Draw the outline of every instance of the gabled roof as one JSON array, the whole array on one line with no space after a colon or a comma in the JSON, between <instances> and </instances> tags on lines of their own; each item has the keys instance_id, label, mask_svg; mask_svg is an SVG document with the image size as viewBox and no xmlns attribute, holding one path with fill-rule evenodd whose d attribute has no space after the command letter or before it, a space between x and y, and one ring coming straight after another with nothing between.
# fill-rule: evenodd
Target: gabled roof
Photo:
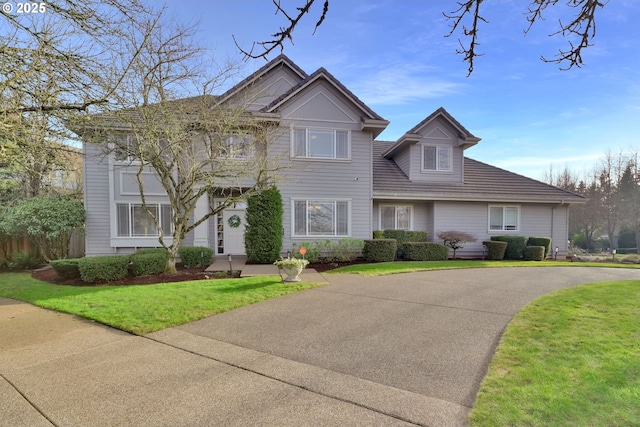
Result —
<instances>
[{"instance_id":1,"label":"gabled roof","mask_svg":"<svg viewBox=\"0 0 640 427\"><path fill-rule=\"evenodd\" d=\"M261 109L260 112L272 113L288 101L295 97L315 82L319 80L324 80L331 85L364 113L363 127L368 128L374 131L374 135L378 135L390 123L376 113L363 102L345 86L330 73L325 68L321 67L313 73L266 106Z\"/></svg>"},{"instance_id":2,"label":"gabled roof","mask_svg":"<svg viewBox=\"0 0 640 427\"><path fill-rule=\"evenodd\" d=\"M221 103L225 101L247 87L254 83L272 70L278 67L287 67L302 79L305 79L309 76L304 71L284 54L280 54L275 58L238 83L221 95L219 97Z\"/></svg>"},{"instance_id":3,"label":"gabled roof","mask_svg":"<svg viewBox=\"0 0 640 427\"><path fill-rule=\"evenodd\" d=\"M467 148L476 144L476 143L481 140L470 132L442 107L440 107L407 132L394 143L383 155L385 157L389 157L401 147L418 141L422 137L417 133L425 126L440 117L442 117L450 123L458 132L458 138L464 142L463 147Z\"/></svg>"},{"instance_id":4,"label":"gabled roof","mask_svg":"<svg viewBox=\"0 0 640 427\"><path fill-rule=\"evenodd\" d=\"M394 142L374 141L373 150L373 198L398 198L420 200L435 200L505 202L582 203L586 201L582 196L472 159L464 158L464 183L440 183L411 181L392 159L383 157L383 153L387 152Z\"/></svg>"}]
</instances>

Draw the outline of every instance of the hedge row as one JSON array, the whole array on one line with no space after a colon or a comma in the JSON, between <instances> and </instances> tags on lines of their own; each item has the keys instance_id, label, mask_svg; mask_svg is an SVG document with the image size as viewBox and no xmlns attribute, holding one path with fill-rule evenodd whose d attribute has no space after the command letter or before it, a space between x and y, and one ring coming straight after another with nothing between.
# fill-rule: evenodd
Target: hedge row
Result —
<instances>
[{"instance_id":1,"label":"hedge row","mask_svg":"<svg viewBox=\"0 0 640 427\"><path fill-rule=\"evenodd\" d=\"M445 246L440 244L428 242L408 242L402 244L402 250L404 259L412 261L433 261L448 260L448 248Z\"/></svg>"},{"instance_id":2,"label":"hedge row","mask_svg":"<svg viewBox=\"0 0 640 427\"><path fill-rule=\"evenodd\" d=\"M544 260L545 254L545 246L526 246L523 251L523 256L524 260L529 261L540 261Z\"/></svg>"},{"instance_id":3,"label":"hedge row","mask_svg":"<svg viewBox=\"0 0 640 427\"><path fill-rule=\"evenodd\" d=\"M209 265L211 261L213 255L213 251L211 248L200 246L195 246L191 247L182 247L178 250L178 254L184 266L188 268L194 267L200 265Z\"/></svg>"},{"instance_id":4,"label":"hedge row","mask_svg":"<svg viewBox=\"0 0 640 427\"><path fill-rule=\"evenodd\" d=\"M131 260L133 268L133 274L136 276L156 274L159 274L164 272L165 267L168 256L168 251L163 248L144 248L146 249L141 249L131 256Z\"/></svg>"},{"instance_id":5,"label":"hedge row","mask_svg":"<svg viewBox=\"0 0 640 427\"><path fill-rule=\"evenodd\" d=\"M550 252L551 248L551 238L545 237L537 237L515 236L508 235L506 236L492 236L490 241L499 242L506 242L507 244L504 254L504 258L513 260L526 259L533 256L535 259L539 258L538 249L532 250L526 249L529 247L542 247L543 249L542 260L545 259ZM489 249L488 259L504 259L502 258L498 258L500 249L494 246L492 248L491 244L487 245L487 241L482 243Z\"/></svg>"},{"instance_id":6,"label":"hedge row","mask_svg":"<svg viewBox=\"0 0 640 427\"><path fill-rule=\"evenodd\" d=\"M59 276L66 279L75 279L80 278L79 264L80 258L73 258L75 259L52 260L50 263L53 268L58 275Z\"/></svg>"},{"instance_id":7,"label":"hedge row","mask_svg":"<svg viewBox=\"0 0 640 427\"><path fill-rule=\"evenodd\" d=\"M79 270L81 279L85 282L90 283L114 281L124 279L128 274L128 270L130 259L130 255L111 255L107 256L96 256L81 258L78 263Z\"/></svg>"},{"instance_id":8,"label":"hedge row","mask_svg":"<svg viewBox=\"0 0 640 427\"><path fill-rule=\"evenodd\" d=\"M383 262L394 261L397 247L397 241L394 239L368 239L364 241L363 252L363 256L366 261L375 262Z\"/></svg>"},{"instance_id":9,"label":"hedge row","mask_svg":"<svg viewBox=\"0 0 640 427\"><path fill-rule=\"evenodd\" d=\"M487 248L487 252L486 259L489 260L503 260L505 256L505 252L508 244L508 242L500 241L496 241L490 240L492 241L483 241L482 244Z\"/></svg>"}]
</instances>

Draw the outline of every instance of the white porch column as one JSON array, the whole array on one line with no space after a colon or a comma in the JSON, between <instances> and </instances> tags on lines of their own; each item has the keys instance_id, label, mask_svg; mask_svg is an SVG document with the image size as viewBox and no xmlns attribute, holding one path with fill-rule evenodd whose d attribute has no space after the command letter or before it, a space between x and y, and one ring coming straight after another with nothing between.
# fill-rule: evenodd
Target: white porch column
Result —
<instances>
[{"instance_id":1,"label":"white porch column","mask_svg":"<svg viewBox=\"0 0 640 427\"><path fill-rule=\"evenodd\" d=\"M194 229L194 239L193 246L202 246L209 247L209 220L205 220L199 225ZM209 210L208 195L204 194L197 202L196 207L194 213L194 217L196 220L203 217L207 214Z\"/></svg>"}]
</instances>

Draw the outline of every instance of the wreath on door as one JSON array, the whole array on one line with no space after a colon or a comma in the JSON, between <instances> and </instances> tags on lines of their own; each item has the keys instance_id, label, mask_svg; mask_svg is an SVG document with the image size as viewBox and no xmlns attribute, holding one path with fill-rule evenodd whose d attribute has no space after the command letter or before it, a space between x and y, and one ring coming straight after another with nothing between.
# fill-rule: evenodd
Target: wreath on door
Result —
<instances>
[{"instance_id":1,"label":"wreath on door","mask_svg":"<svg viewBox=\"0 0 640 427\"><path fill-rule=\"evenodd\" d=\"M236 214L234 214L228 219L228 223L231 228L237 228L240 226L241 222L241 218Z\"/></svg>"}]
</instances>

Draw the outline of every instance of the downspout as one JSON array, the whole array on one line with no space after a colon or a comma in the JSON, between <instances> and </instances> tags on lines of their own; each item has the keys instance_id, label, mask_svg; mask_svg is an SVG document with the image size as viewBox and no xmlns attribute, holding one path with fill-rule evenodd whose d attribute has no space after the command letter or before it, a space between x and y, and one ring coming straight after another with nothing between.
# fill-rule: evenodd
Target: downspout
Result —
<instances>
[{"instance_id":1,"label":"downspout","mask_svg":"<svg viewBox=\"0 0 640 427\"><path fill-rule=\"evenodd\" d=\"M554 226L555 210L565 205L566 204L564 200L562 199L560 203L555 206L552 207L551 227L551 231L550 236L552 240L550 249L552 253L552 257L553 257L555 246L556 246L554 242ZM566 222L567 222L566 226L567 232L568 230L568 216L565 217L567 217Z\"/></svg>"}]
</instances>

